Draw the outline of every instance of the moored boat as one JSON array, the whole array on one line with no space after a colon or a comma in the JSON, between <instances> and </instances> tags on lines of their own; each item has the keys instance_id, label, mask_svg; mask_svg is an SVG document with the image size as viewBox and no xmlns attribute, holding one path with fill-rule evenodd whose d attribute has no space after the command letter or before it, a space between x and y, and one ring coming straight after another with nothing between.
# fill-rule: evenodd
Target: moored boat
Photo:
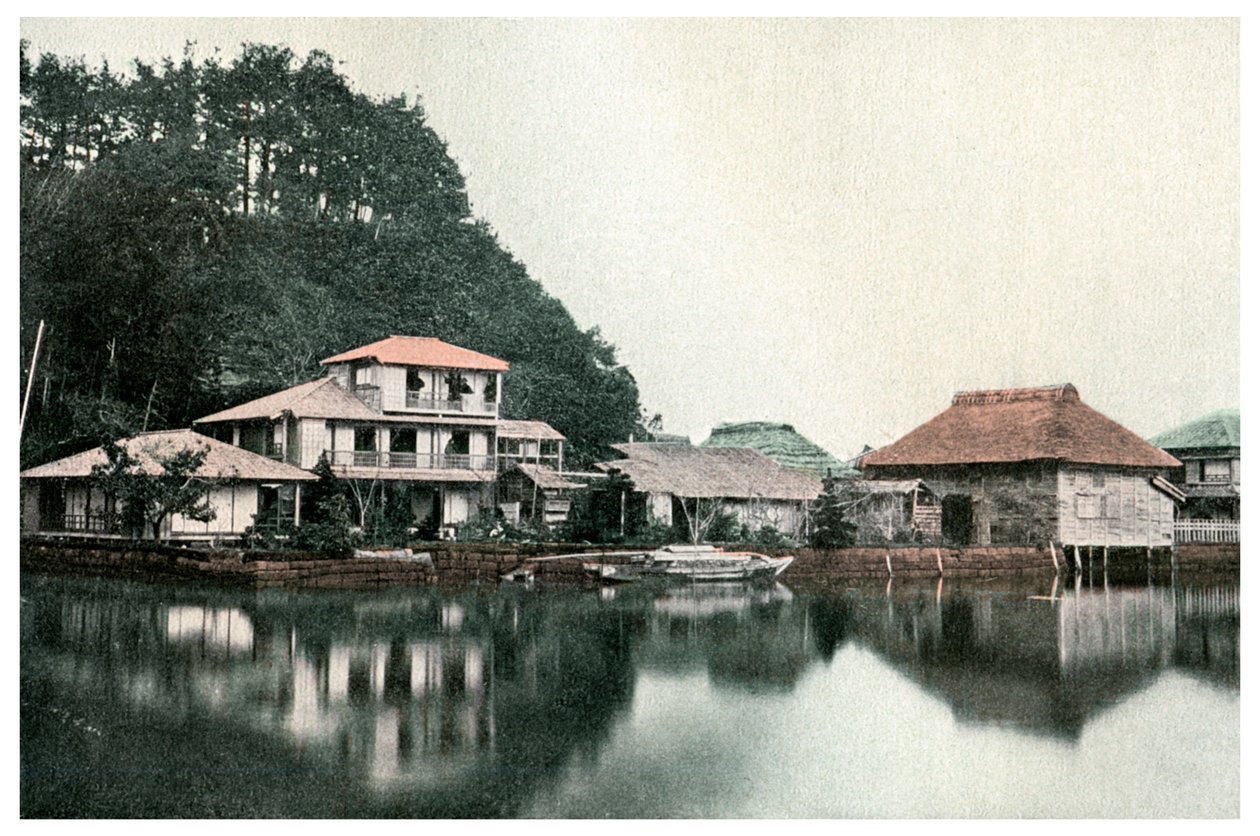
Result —
<instances>
[{"instance_id":1,"label":"moored boat","mask_svg":"<svg viewBox=\"0 0 1260 836\"><path fill-rule=\"evenodd\" d=\"M583 564L584 569L598 580L605 582L627 582L650 578L666 578L698 582L711 581L751 581L777 578L795 558L788 556L776 558L752 552L728 552L709 545L673 545L632 557L629 561L618 563L588 562Z\"/></svg>"}]
</instances>

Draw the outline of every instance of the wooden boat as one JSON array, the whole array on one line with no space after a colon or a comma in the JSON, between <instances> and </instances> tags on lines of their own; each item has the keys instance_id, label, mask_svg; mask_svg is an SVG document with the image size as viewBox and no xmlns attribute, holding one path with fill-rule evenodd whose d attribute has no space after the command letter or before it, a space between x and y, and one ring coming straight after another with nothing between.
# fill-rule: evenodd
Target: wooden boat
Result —
<instances>
[{"instance_id":1,"label":"wooden boat","mask_svg":"<svg viewBox=\"0 0 1260 836\"><path fill-rule=\"evenodd\" d=\"M710 545L675 545L632 556L628 561L620 563L587 562L582 565L587 573L604 582L627 582L651 578L665 578L697 582L769 580L778 577L795 558L791 556L775 558L753 552L727 552Z\"/></svg>"}]
</instances>

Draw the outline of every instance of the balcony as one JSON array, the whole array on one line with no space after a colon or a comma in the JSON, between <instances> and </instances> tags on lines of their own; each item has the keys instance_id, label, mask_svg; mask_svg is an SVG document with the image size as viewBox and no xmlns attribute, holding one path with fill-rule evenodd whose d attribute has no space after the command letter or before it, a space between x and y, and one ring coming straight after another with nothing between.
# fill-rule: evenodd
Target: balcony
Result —
<instances>
[{"instance_id":1,"label":"balcony","mask_svg":"<svg viewBox=\"0 0 1260 836\"><path fill-rule=\"evenodd\" d=\"M444 399L425 396L421 390L410 390L405 393L405 409L410 410L428 412L450 412L475 415L497 415L497 402L471 398L459 399Z\"/></svg>"},{"instance_id":2,"label":"balcony","mask_svg":"<svg viewBox=\"0 0 1260 836\"><path fill-rule=\"evenodd\" d=\"M375 468L421 470L455 470L494 471L496 457L487 455L450 454L372 451L324 451L332 467Z\"/></svg>"}]
</instances>

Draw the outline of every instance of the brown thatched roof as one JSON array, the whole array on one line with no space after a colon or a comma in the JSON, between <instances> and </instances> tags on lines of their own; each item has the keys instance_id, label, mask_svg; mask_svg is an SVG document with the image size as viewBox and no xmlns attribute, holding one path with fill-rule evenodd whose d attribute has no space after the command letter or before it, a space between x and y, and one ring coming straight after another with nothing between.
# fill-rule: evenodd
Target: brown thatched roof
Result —
<instances>
[{"instance_id":1,"label":"brown thatched roof","mask_svg":"<svg viewBox=\"0 0 1260 836\"><path fill-rule=\"evenodd\" d=\"M525 420L498 420L497 425L498 429L497 433L498 437L503 438L554 440L564 440L565 436L545 422Z\"/></svg>"},{"instance_id":2,"label":"brown thatched roof","mask_svg":"<svg viewBox=\"0 0 1260 836\"><path fill-rule=\"evenodd\" d=\"M392 335L384 339L334 356L320 362L324 365L342 363L360 359L371 359L383 364L389 364L448 369L472 369L494 371L507 371L510 365L501 359L449 344L435 338Z\"/></svg>"},{"instance_id":3,"label":"brown thatched roof","mask_svg":"<svg viewBox=\"0 0 1260 836\"><path fill-rule=\"evenodd\" d=\"M637 491L672 494L681 497L710 498L749 498L803 500L813 500L822 492L822 481L815 476L785 467L757 451L746 448L712 448L636 443L611 445L625 455L625 459L595 464L601 470L623 474L631 479Z\"/></svg>"},{"instance_id":4,"label":"brown thatched roof","mask_svg":"<svg viewBox=\"0 0 1260 836\"><path fill-rule=\"evenodd\" d=\"M239 479L251 481L304 481L317 479L314 475L285 463L273 460L186 429L143 433L121 440L130 455L141 460L141 472L155 475L162 471L154 456L169 455L182 450L209 447L209 452L196 475L205 479ZM107 464L108 458L103 448L100 447L23 471L20 478L90 478L93 466Z\"/></svg>"},{"instance_id":5,"label":"brown thatched roof","mask_svg":"<svg viewBox=\"0 0 1260 836\"><path fill-rule=\"evenodd\" d=\"M379 415L354 396L343 389L334 378L322 378L283 390L199 419L193 423L199 424L232 421L241 421L262 419L273 420L287 412L301 418L315 418L371 421L379 419Z\"/></svg>"},{"instance_id":6,"label":"brown thatched roof","mask_svg":"<svg viewBox=\"0 0 1260 836\"><path fill-rule=\"evenodd\" d=\"M1051 387L963 392L954 397L951 407L892 444L864 456L861 467L972 464L1045 460L1132 467L1169 468L1180 465L1176 459L1151 445L1132 432L1081 402L1075 386L1068 384Z\"/></svg>"}]
</instances>

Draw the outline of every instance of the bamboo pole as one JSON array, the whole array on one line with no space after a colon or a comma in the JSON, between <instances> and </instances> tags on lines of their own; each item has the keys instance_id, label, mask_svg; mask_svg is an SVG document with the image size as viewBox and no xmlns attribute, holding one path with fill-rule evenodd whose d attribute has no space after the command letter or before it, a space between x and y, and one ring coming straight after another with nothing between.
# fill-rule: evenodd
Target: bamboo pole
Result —
<instances>
[{"instance_id":1,"label":"bamboo pole","mask_svg":"<svg viewBox=\"0 0 1260 836\"><path fill-rule=\"evenodd\" d=\"M1048 543L1054 566L1056 573L1056 580L1060 570L1054 546L1053 540L1049 540Z\"/></svg>"},{"instance_id":2,"label":"bamboo pole","mask_svg":"<svg viewBox=\"0 0 1260 836\"><path fill-rule=\"evenodd\" d=\"M19 437L22 435L28 410L30 396L43 338L45 331L45 320L40 320L31 362L21 411Z\"/></svg>"},{"instance_id":3,"label":"bamboo pole","mask_svg":"<svg viewBox=\"0 0 1260 836\"><path fill-rule=\"evenodd\" d=\"M943 563L940 549L938 546L936 549L936 555L938 567L938 575L943 577Z\"/></svg>"}]
</instances>

